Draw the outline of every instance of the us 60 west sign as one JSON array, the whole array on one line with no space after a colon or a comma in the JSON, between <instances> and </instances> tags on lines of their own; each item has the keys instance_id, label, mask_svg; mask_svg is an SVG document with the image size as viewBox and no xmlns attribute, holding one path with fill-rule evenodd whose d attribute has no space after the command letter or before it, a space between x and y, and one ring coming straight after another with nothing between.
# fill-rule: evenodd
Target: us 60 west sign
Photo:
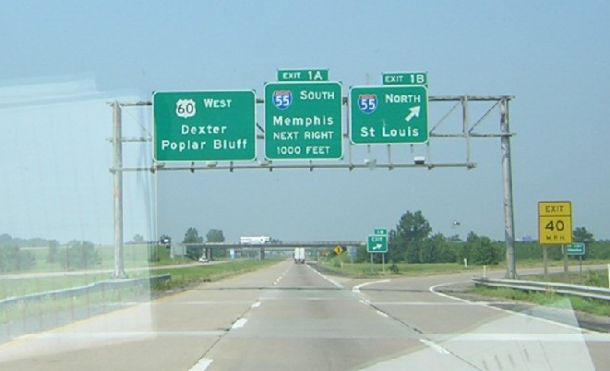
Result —
<instances>
[{"instance_id":1,"label":"us 60 west sign","mask_svg":"<svg viewBox=\"0 0 610 371\"><path fill-rule=\"evenodd\" d=\"M156 161L218 161L251 160L256 157L255 122L255 95L253 91L204 91L200 92L156 92L153 98L154 120L154 157Z\"/></svg>"}]
</instances>

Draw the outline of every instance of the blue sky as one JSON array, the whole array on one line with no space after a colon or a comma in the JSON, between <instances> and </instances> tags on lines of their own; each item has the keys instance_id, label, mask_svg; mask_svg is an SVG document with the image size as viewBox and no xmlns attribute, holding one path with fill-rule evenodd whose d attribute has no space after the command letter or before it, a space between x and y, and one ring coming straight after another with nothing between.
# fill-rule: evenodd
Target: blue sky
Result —
<instances>
[{"instance_id":1,"label":"blue sky","mask_svg":"<svg viewBox=\"0 0 610 371\"><path fill-rule=\"evenodd\" d=\"M264 82L274 80L276 68L327 67L333 80L342 81L345 95L350 85L379 84L383 71L428 71L430 95L515 95L511 105L514 187L516 236L537 235L536 202L547 200L572 200L575 226L584 225L599 238L610 238L610 172L609 165L610 111L606 92L610 83L610 2L593 0L580 3L565 1L456 2L452 1L318 1L296 2L186 1L178 4L158 1L22 1L5 8L0 15L1 54L0 67L0 121L1 130L0 166L5 170L0 192L0 231L23 237L38 236L68 240L74 238L106 242L112 241L112 181L110 173L111 147L105 140L111 133L111 112L105 101L150 99L152 91L183 90L253 89L262 97ZM126 174L126 238L138 232L151 236L165 231L180 240L187 227L194 226L204 233L210 228L222 228L231 241L242 235L270 235L284 240L361 239L375 227L392 228L405 210L422 210L436 232L465 235L470 229L497 239L503 239L502 189L499 140L476 141L472 149L477 169L397 170L313 171L162 173L157 179L147 174ZM151 132L151 111L135 109L125 113L126 132L135 135ZM433 157L450 159L464 155L462 146L433 142ZM149 146L126 148L125 164L149 164ZM370 155L360 147L358 160L371 155L383 160L384 150L374 149ZM409 146L396 146L396 156L411 159ZM158 199L158 228L155 232L151 200ZM490 131L498 129L496 115L483 126ZM442 107L431 106L431 115L443 115Z\"/></svg>"}]
</instances>

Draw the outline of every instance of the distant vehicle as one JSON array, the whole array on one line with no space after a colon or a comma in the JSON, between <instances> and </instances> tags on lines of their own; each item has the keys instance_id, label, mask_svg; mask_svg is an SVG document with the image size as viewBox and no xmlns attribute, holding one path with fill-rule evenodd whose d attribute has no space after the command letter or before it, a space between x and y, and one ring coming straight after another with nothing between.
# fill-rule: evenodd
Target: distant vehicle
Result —
<instances>
[{"instance_id":1,"label":"distant vehicle","mask_svg":"<svg viewBox=\"0 0 610 371\"><path fill-rule=\"evenodd\" d=\"M294 251L294 260L295 264L304 264L305 262L305 249L303 248L295 248Z\"/></svg>"},{"instance_id":2,"label":"distant vehicle","mask_svg":"<svg viewBox=\"0 0 610 371\"><path fill-rule=\"evenodd\" d=\"M198 260L198 262L204 263L208 263L209 261L205 256L201 256Z\"/></svg>"},{"instance_id":3,"label":"distant vehicle","mask_svg":"<svg viewBox=\"0 0 610 371\"><path fill-rule=\"evenodd\" d=\"M267 236L243 236L241 237L240 238L240 244L245 244L262 245L270 242L271 241L271 237Z\"/></svg>"}]
</instances>

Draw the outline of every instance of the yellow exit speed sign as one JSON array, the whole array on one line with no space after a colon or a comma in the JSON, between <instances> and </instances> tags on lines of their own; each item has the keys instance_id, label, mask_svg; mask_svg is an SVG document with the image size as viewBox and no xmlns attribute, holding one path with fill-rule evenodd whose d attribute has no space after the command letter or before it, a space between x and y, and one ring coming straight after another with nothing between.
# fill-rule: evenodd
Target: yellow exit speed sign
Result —
<instances>
[{"instance_id":1,"label":"yellow exit speed sign","mask_svg":"<svg viewBox=\"0 0 610 371\"><path fill-rule=\"evenodd\" d=\"M542 245L560 245L572 243L572 209L570 201L563 201L559 202L538 202L539 243Z\"/></svg>"}]
</instances>

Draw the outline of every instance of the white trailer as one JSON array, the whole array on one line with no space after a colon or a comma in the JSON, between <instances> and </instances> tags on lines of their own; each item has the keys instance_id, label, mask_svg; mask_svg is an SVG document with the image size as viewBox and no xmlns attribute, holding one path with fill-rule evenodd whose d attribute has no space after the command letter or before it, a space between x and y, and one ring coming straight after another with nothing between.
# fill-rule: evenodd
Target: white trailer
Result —
<instances>
[{"instance_id":1,"label":"white trailer","mask_svg":"<svg viewBox=\"0 0 610 371\"><path fill-rule=\"evenodd\" d=\"M305 262L305 248L295 248L294 251L294 260L295 264L304 264Z\"/></svg>"}]
</instances>

